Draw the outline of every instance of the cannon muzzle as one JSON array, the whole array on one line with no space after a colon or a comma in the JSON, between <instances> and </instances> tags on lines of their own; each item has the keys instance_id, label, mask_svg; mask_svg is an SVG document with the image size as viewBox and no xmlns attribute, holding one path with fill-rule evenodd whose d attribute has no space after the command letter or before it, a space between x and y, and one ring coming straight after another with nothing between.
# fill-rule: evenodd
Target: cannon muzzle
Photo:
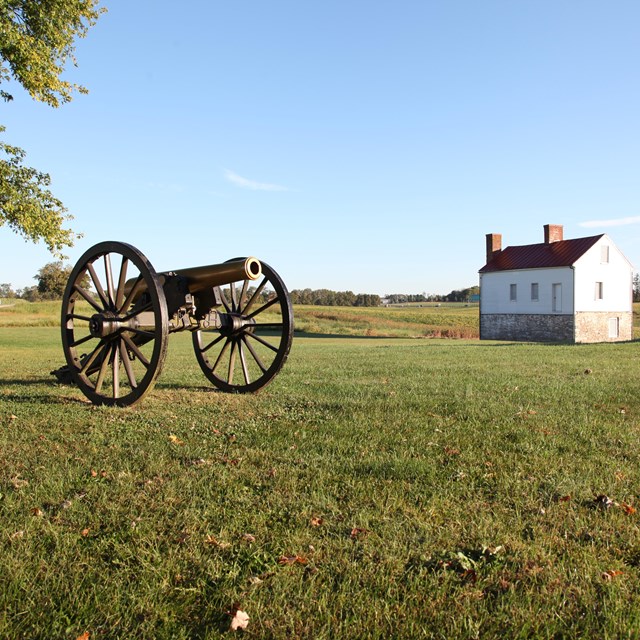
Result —
<instances>
[{"instance_id":1,"label":"cannon muzzle","mask_svg":"<svg viewBox=\"0 0 640 640\"><path fill-rule=\"evenodd\" d=\"M219 264L182 269L161 273L160 276L177 275L186 279L189 292L195 294L203 290L243 280L256 280L263 274L260 262L256 258L248 257L249 258L238 259Z\"/></svg>"}]
</instances>

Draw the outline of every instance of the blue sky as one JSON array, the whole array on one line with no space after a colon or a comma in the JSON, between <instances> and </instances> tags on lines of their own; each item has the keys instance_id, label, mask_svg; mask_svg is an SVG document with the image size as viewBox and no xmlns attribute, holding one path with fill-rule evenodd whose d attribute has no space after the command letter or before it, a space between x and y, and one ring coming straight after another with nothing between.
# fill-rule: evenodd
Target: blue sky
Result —
<instances>
[{"instance_id":1,"label":"blue sky","mask_svg":"<svg viewBox=\"0 0 640 640\"><path fill-rule=\"evenodd\" d=\"M444 293L478 283L477 270L484 265L486 232L503 233L503 245L542 242L544 223L564 224L566 238L608 233L634 266L640 269L640 37L640 3L633 1L553 0L429 0L217 1L106 0L108 11L77 46L78 66L65 74L91 91L56 110L35 102L14 86L14 102L1 105L0 123L8 127L3 139L27 150L27 163L52 175L52 189L74 216L73 228L85 235L68 253L71 264L91 245L104 240L123 240L141 248L158 271L212 263L252 254L274 266L291 289L309 287L372 293ZM52 258L43 246L29 243L0 227L0 280L17 288L35 284L34 273Z\"/></svg>"}]
</instances>

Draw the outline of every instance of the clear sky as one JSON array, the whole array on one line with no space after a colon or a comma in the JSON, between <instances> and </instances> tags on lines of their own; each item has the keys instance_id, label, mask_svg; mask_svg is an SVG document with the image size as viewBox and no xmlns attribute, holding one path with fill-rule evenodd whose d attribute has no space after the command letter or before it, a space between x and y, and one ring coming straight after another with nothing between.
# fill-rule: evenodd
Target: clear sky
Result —
<instances>
[{"instance_id":1,"label":"clear sky","mask_svg":"<svg viewBox=\"0 0 640 640\"><path fill-rule=\"evenodd\" d=\"M122 240L139 247L159 271L213 263L252 254L276 268L290 289L308 287L371 293L444 293L476 284L485 259L485 233L503 233L503 246L542 242L544 223L564 224L566 238L608 233L634 266L640 270L640 3L636 0L322 0L259 0L229 1L104 0L108 11L77 46L78 65L64 76L85 85L91 92L56 110L35 102L14 86L14 102L0 105L0 122L7 127L4 140L27 150L27 163L52 175L52 190L74 215L73 228L85 236L67 253L72 264L92 245L104 240ZM16 288L34 285L37 270L52 259L44 246L30 243L0 227L0 280Z\"/></svg>"}]
</instances>

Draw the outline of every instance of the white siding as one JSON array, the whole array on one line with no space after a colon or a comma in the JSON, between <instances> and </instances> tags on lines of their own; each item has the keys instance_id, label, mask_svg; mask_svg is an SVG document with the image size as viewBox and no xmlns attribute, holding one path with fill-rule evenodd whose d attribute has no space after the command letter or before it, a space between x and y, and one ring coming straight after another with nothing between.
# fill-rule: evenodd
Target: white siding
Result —
<instances>
[{"instance_id":1,"label":"white siding","mask_svg":"<svg viewBox=\"0 0 640 640\"><path fill-rule=\"evenodd\" d=\"M561 313L570 314L574 313L573 300L573 269L569 267L548 269L536 269L492 272L480 274L481 298L481 313L486 314L552 314L552 294L553 284L562 284L562 304ZM531 300L531 283L538 283L538 300ZM510 301L510 287L513 283L517 285L517 301Z\"/></svg>"},{"instance_id":2,"label":"white siding","mask_svg":"<svg viewBox=\"0 0 640 640\"><path fill-rule=\"evenodd\" d=\"M605 236L575 263L576 281L576 296L575 300L577 312L592 311L627 312L632 311L632 266L615 246L609 237ZM596 282L602 282L603 299L596 299ZM602 246L609 246L609 263L602 262L604 254Z\"/></svg>"}]
</instances>

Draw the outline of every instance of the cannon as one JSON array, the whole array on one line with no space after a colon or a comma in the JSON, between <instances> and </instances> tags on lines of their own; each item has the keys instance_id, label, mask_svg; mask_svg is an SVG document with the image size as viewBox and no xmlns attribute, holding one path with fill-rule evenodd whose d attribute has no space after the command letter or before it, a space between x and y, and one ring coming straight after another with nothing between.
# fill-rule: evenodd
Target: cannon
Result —
<instances>
[{"instance_id":1,"label":"cannon","mask_svg":"<svg viewBox=\"0 0 640 640\"><path fill-rule=\"evenodd\" d=\"M137 248L122 242L108 241L97 244L84 253L71 272L63 297L61 317L62 344L67 365L53 372L60 382L75 383L90 401L99 405L130 406L142 400L152 389L164 365L169 334L190 330L197 361L208 380L219 390L234 393L255 392L267 385L281 369L288 357L293 337L293 313L289 294L280 277L269 265L254 258L237 258L218 264L157 273L147 258Z\"/></svg>"}]
</instances>

